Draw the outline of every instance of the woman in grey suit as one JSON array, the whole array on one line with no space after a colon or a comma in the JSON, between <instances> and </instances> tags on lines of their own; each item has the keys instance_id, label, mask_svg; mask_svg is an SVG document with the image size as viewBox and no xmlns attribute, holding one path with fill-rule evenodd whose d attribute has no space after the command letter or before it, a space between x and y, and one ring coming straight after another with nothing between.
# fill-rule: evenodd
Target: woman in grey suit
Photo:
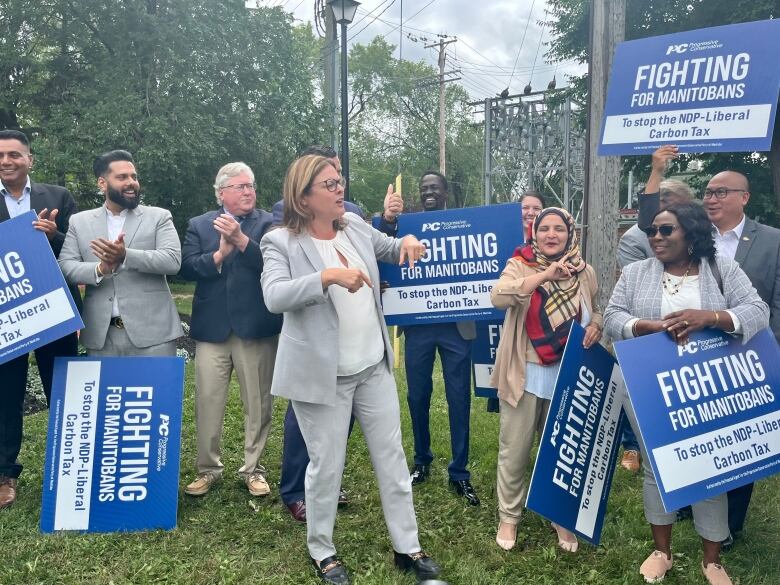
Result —
<instances>
[{"instance_id":1,"label":"woman in grey suit","mask_svg":"<svg viewBox=\"0 0 780 585\"><path fill-rule=\"evenodd\" d=\"M645 230L655 257L625 266L604 315L606 331L613 339L625 339L664 331L679 344L687 343L690 333L706 328L717 328L747 340L769 324L769 310L736 262L728 258L716 256L710 223L704 210L698 204L689 203L670 206L656 214L652 222ZM677 514L665 512L651 468L645 464L643 485L645 517L651 525L655 549L639 568L647 583L660 581L672 566L671 533ZM719 562L720 544L728 535L726 493L692 505L695 527L703 542L703 573L711 585L730 585L731 581ZM630 404L625 405L633 429L637 432L636 418ZM647 461L645 446L638 433L643 460Z\"/></svg>"},{"instance_id":2,"label":"woman in grey suit","mask_svg":"<svg viewBox=\"0 0 780 585\"><path fill-rule=\"evenodd\" d=\"M343 181L330 159L310 154L292 162L284 182L284 218L282 228L269 232L260 243L264 261L262 285L266 306L274 313L284 313L271 393L291 400L311 460L306 470L307 538L309 553L319 577L329 583L349 583L349 575L336 554L332 536L345 457L350 415L355 415L364 434L377 478L385 518L395 553L395 563L401 570L414 571L419 579L433 579L441 572L437 564L420 548L411 485L401 441L399 400L392 371L392 347L381 312L377 261L415 263L426 251L413 235L400 239L390 238L366 224L356 214L345 213Z\"/></svg>"}]
</instances>

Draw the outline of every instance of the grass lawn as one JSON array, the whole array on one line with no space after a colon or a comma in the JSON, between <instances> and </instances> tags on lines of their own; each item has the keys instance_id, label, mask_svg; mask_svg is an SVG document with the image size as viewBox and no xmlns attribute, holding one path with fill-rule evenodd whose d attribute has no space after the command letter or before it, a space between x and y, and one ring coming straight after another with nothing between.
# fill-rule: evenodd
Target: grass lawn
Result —
<instances>
[{"instance_id":1,"label":"grass lawn","mask_svg":"<svg viewBox=\"0 0 780 585\"><path fill-rule=\"evenodd\" d=\"M100 584L175 583L187 584L268 583L293 585L318 582L309 565L305 543L305 526L294 522L280 502L277 491L285 400L275 401L274 424L264 459L273 493L265 498L250 498L235 474L241 463L242 441L240 402L235 384L230 396L224 441L225 479L201 499L180 495L178 528L171 532L98 535L63 534L44 536L38 531L47 413L27 417L20 461L27 467L19 482L20 496L15 507L0 512L0 541L5 545L0 571L0 584L96 583ZM438 455L429 481L415 488L415 501L423 546L445 567L444 577L453 585L514 584L642 584L637 567L652 549L649 529L643 518L640 477L617 469L601 546L582 543L577 555L566 554L556 548L554 534L542 517L528 512L520 525L518 547L505 553L493 542L497 525L495 479L498 415L485 412L484 399L472 401L471 467L474 484L483 506L471 509L447 490L446 466L449 450L447 419L441 378L438 374L431 416L434 450ZM344 484L353 502L339 513L335 535L336 545L357 584L413 584L414 579L393 570L391 550L364 440L357 429L350 441ZM757 484L744 536L723 560L736 585L780 585L780 497L780 475ZM690 521L675 527L675 565L664 582L673 585L706 584L700 569L700 546ZM187 367L181 486L194 475L193 368ZM406 454L412 456L412 438L406 408L404 370L398 370Z\"/></svg>"},{"instance_id":2,"label":"grass lawn","mask_svg":"<svg viewBox=\"0 0 780 585\"><path fill-rule=\"evenodd\" d=\"M192 307L192 297L195 287L195 283L187 282L175 282L169 284L170 289L176 305L178 312L187 315L191 315Z\"/></svg>"}]
</instances>

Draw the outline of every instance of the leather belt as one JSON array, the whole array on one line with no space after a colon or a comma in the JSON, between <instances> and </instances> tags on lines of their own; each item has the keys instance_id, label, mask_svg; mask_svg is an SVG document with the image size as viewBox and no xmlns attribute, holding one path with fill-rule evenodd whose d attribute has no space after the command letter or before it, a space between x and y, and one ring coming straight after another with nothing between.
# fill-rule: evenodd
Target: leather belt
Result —
<instances>
[{"instance_id":1,"label":"leather belt","mask_svg":"<svg viewBox=\"0 0 780 585\"><path fill-rule=\"evenodd\" d=\"M112 317L110 321L110 325L115 327L118 329L124 329L125 327L124 323L121 317Z\"/></svg>"}]
</instances>

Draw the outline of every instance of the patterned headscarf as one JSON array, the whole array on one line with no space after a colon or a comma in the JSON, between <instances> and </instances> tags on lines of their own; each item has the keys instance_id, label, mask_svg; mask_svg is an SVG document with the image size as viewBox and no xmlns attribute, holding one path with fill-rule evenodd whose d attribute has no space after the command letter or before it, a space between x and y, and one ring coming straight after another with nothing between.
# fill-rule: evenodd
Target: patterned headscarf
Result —
<instances>
[{"instance_id":1,"label":"patterned headscarf","mask_svg":"<svg viewBox=\"0 0 780 585\"><path fill-rule=\"evenodd\" d=\"M555 363L560 359L567 340L572 320L579 320L580 306L580 292L579 274L587 267L580 254L574 218L565 208L547 207L534 220L530 241L515 250L514 257L541 273L557 260L574 266L574 273L571 278L563 281L549 281L541 285L532 293L530 305L526 318L525 325L531 341L543 364ZM561 253L553 257L548 257L540 251L536 238L539 225L544 218L551 214L560 217L568 228L567 242Z\"/></svg>"}]
</instances>

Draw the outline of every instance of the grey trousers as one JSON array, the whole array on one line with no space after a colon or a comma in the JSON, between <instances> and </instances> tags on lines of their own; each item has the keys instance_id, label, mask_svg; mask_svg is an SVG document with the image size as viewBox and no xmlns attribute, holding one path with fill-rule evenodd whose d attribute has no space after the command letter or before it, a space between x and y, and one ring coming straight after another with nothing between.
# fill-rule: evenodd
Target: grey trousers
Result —
<instances>
[{"instance_id":1,"label":"grey trousers","mask_svg":"<svg viewBox=\"0 0 780 585\"><path fill-rule=\"evenodd\" d=\"M271 394L271 385L278 340L278 336L259 339L242 339L233 334L223 343L197 342L195 364L196 377L195 412L197 435L197 470L199 474L208 473L220 477L224 467L220 459L225 410L231 376L234 369L239 383L240 395L244 409L244 463L237 473L244 477L258 470L264 473L264 468L258 465L266 445L271 425L273 398Z\"/></svg>"},{"instance_id":2,"label":"grey trousers","mask_svg":"<svg viewBox=\"0 0 780 585\"><path fill-rule=\"evenodd\" d=\"M125 329L120 329L113 326L109 326L104 346L100 349L88 349L89 356L104 357L141 356L176 356L176 341L171 341L143 348L139 348L133 345L128 336Z\"/></svg>"},{"instance_id":3,"label":"grey trousers","mask_svg":"<svg viewBox=\"0 0 780 585\"><path fill-rule=\"evenodd\" d=\"M645 517L650 524L661 526L670 525L676 521L676 510L669 513L665 511L658 486L650 465L646 448L637 423L636 416L630 401L626 398L624 408L632 428L638 440L642 457L643 477L643 494ZM719 542L727 538L729 534L727 493L725 493L691 504L695 531L703 538L710 541Z\"/></svg>"},{"instance_id":4,"label":"grey trousers","mask_svg":"<svg viewBox=\"0 0 780 585\"><path fill-rule=\"evenodd\" d=\"M420 551L410 478L402 445L398 396L394 379L384 360L356 374L338 378L336 402L333 406L296 401L291 401L311 460L306 470L305 489L307 524L307 544L311 558L319 561L337 553L333 543L333 532L345 458L350 417L353 412L365 438L374 470L377 477L384 517L395 552L407 554ZM366 519L367 525L371 525L373 519Z\"/></svg>"}]
</instances>

